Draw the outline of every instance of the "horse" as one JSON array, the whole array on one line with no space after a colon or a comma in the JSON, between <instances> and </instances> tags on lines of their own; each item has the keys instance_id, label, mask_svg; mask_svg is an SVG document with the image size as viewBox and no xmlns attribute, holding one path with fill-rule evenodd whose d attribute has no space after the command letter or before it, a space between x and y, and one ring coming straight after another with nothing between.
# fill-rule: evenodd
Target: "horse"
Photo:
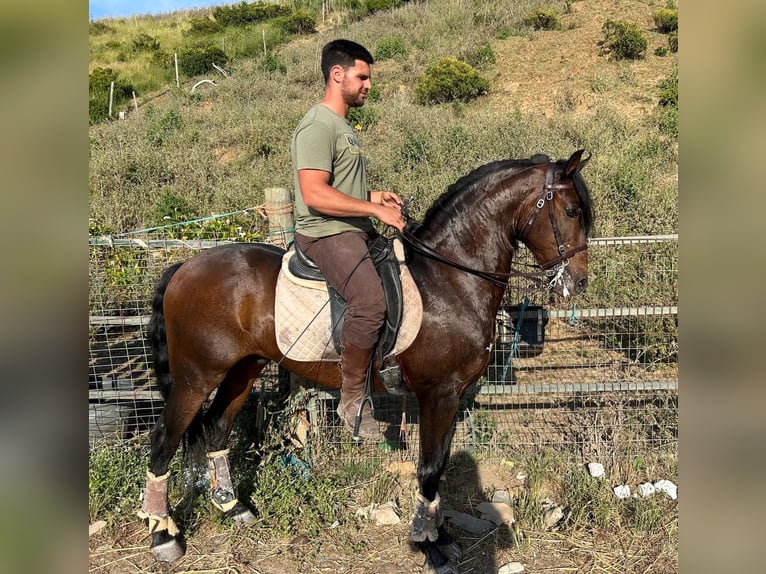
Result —
<instances>
[{"instance_id":1,"label":"horse","mask_svg":"<svg viewBox=\"0 0 766 574\"><path fill-rule=\"evenodd\" d=\"M396 356L404 384L417 397L420 431L417 502L411 524L410 540L426 555L426 568L450 573L460 548L443 526L438 485L448 460L460 402L466 391L486 370L495 336L496 318L510 276L525 273L512 269L512 258L522 241L537 261L534 277L547 283L552 293L564 299L585 289L588 282L587 238L595 220L591 197L580 171L591 157L583 159L583 150L577 150L567 159L552 160L540 153L527 159L504 159L485 164L457 180L429 208L420 223L409 220L402 233L408 267L422 298L422 324L410 346ZM263 243L231 243L210 248L164 270L153 295L149 332L156 380L166 404L150 434L150 456L141 515L150 529L152 553L157 561L172 562L185 554L180 532L170 515L167 494L170 462L183 439L204 441L210 474L212 503L237 523L247 525L256 518L247 506L237 499L230 473L227 443L233 423L264 366L275 361L297 376L329 389L340 389L341 377L337 362L296 362L280 353L275 333L275 291L284 249ZM215 396L207 409L202 409L215 389ZM373 390L384 389L377 379Z\"/></svg>"}]
</instances>

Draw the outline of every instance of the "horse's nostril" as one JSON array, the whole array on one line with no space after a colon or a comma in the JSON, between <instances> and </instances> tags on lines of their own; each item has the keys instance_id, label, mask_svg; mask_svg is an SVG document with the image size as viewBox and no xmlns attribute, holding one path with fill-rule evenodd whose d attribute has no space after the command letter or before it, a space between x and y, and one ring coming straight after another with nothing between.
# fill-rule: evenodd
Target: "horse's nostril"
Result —
<instances>
[{"instance_id":1,"label":"horse's nostril","mask_svg":"<svg viewBox=\"0 0 766 574\"><path fill-rule=\"evenodd\" d=\"M588 279L586 278L582 278L577 282L576 287L576 292L579 293L583 292L587 287L588 283Z\"/></svg>"}]
</instances>

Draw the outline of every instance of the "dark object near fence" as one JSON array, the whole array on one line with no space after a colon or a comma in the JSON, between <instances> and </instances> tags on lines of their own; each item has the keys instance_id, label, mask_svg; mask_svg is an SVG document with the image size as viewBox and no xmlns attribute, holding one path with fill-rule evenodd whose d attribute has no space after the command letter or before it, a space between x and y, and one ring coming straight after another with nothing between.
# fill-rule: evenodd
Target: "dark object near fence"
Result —
<instances>
[{"instance_id":1,"label":"dark object near fence","mask_svg":"<svg viewBox=\"0 0 766 574\"><path fill-rule=\"evenodd\" d=\"M549 312L540 305L516 305L501 307L497 315L497 336L492 354L492 360L486 371L486 378L488 382L496 382L502 384L514 384L512 364L516 358L531 358L539 355L543 352L545 337L545 328L549 320Z\"/></svg>"},{"instance_id":2,"label":"dark object near fence","mask_svg":"<svg viewBox=\"0 0 766 574\"><path fill-rule=\"evenodd\" d=\"M563 297L587 288L587 238L593 219L590 197L579 170L586 164L580 149L567 160L550 161L546 156L493 162L471 172L452 185L427 212L423 223L405 228L407 264L424 301L421 329L410 347L397 356L405 384L417 397L420 423L418 477L419 491L409 539L426 555L428 571L453 572L450 560L461 553L444 526L437 487L449 457L460 400L487 369L497 314L510 277L521 274L510 269L517 242L523 240L539 264L538 278ZM336 364L300 362L285 358L278 349L274 321L275 289L284 251L272 245L235 243L211 248L166 269L155 291L149 330L157 384L167 404L151 434L151 452L145 494L140 515L147 520L152 537L151 546L156 559L171 562L185 553L180 533L169 514L168 491L169 466L184 434L191 449L203 450L207 454L213 504L238 523L247 524L255 519L250 509L237 499L229 468L227 442L236 415L249 395L256 377L273 360L292 373L327 388L341 388L340 371ZM202 407L215 389L215 397L205 412ZM376 380L375 390L384 390Z\"/></svg>"}]
</instances>

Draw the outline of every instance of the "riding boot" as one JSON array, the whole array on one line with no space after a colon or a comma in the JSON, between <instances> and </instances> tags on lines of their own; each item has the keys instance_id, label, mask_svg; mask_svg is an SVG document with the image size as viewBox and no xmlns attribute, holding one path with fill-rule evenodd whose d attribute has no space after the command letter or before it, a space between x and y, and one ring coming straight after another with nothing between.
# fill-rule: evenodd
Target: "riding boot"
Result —
<instances>
[{"instance_id":1,"label":"riding boot","mask_svg":"<svg viewBox=\"0 0 766 574\"><path fill-rule=\"evenodd\" d=\"M354 432L354 427L359 408L365 396L365 381L367 370L372 358L373 348L361 348L344 341L342 348L341 357L341 370L342 376L341 399L337 410L338 414L352 433ZM372 415L369 402L365 402L362 412L362 417L358 432L358 437L370 439L381 437L378 425Z\"/></svg>"}]
</instances>

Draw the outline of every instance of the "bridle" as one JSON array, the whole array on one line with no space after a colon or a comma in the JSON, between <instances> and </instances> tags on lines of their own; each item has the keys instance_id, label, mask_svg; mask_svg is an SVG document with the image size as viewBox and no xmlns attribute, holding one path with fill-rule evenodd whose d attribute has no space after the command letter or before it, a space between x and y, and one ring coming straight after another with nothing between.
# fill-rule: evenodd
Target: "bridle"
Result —
<instances>
[{"instance_id":1,"label":"bridle","mask_svg":"<svg viewBox=\"0 0 766 574\"><path fill-rule=\"evenodd\" d=\"M580 252L588 249L587 242L568 251L561 239L559 230L553 212L553 193L557 190L575 190L573 182L558 184L553 184L553 169L549 163L546 175L546 180L542 194L536 203L535 210L527 223L517 237L524 242L542 208L547 204L549 216L559 255L553 259L539 266L546 276L555 278L551 283L555 283L562 274L569 262L569 258Z\"/></svg>"},{"instance_id":2,"label":"bridle","mask_svg":"<svg viewBox=\"0 0 766 574\"><path fill-rule=\"evenodd\" d=\"M523 242L534 224L542 208L547 204L554 237L556 242L559 256L540 265L534 265L541 270L531 273L524 272L512 269L509 273L501 273L475 269L461 264L439 253L416 237L406 229L400 232L401 237L412 246L414 250L425 256L484 279L505 286L510 278L518 276L536 280L542 275L552 278L549 284L549 288L553 287L563 274L569 262L569 258L580 252L588 249L587 242L568 251L561 240L559 230L553 212L553 201L554 191L575 189L573 183L553 184L553 164L549 163L547 168L545 184L541 195L535 204L535 209L527 223L518 235L518 239ZM407 213L404 206L402 210L407 221L414 221Z\"/></svg>"}]
</instances>

